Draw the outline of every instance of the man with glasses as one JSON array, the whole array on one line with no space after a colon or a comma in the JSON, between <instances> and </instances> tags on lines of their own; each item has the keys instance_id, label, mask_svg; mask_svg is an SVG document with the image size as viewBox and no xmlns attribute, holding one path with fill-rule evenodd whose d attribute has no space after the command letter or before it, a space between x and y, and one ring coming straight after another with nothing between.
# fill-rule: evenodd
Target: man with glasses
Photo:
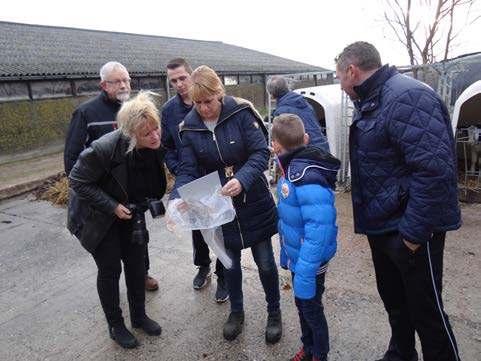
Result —
<instances>
[{"instance_id":1,"label":"man with glasses","mask_svg":"<svg viewBox=\"0 0 481 361\"><path fill-rule=\"evenodd\" d=\"M130 84L131 80L128 72L124 65L118 62L112 61L103 65L100 70L100 80L101 93L94 98L87 101L78 106L73 113L67 134L64 151L64 161L65 173L68 176L82 151L89 146L93 141L110 132L116 128L116 116L123 102L129 99L131 90ZM158 281L148 275L149 263L148 251L146 247L145 264L146 268L145 285L146 290L150 291L154 291L158 289Z\"/></svg>"},{"instance_id":2,"label":"man with glasses","mask_svg":"<svg viewBox=\"0 0 481 361\"><path fill-rule=\"evenodd\" d=\"M171 84L178 94L172 98L162 107L162 143L166 150L165 161L169 170L174 176L177 175L180 162L180 152L182 145L179 133L179 125L193 108L193 102L190 97L189 90L192 85L191 75L192 69L185 59L181 58L177 58L170 61L167 65L167 76ZM197 230L192 232L193 241L194 265L198 267L198 271L193 280L193 288L200 291L208 282L211 273L210 268L210 262L209 249L202 236L201 232ZM217 287L215 297L216 303L222 303L228 300L229 296L224 276L224 268L221 262L217 259L216 263Z\"/></svg>"}]
</instances>

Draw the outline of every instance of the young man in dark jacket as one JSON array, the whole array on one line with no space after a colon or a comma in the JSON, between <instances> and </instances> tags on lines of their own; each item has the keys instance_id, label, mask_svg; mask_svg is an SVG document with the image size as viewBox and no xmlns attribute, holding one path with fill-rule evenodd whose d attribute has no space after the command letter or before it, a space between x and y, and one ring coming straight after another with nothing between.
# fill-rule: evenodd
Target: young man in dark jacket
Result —
<instances>
[{"instance_id":1,"label":"young man in dark jacket","mask_svg":"<svg viewBox=\"0 0 481 361\"><path fill-rule=\"evenodd\" d=\"M354 216L355 232L367 235L371 249L378 289L389 317L392 333L388 349L381 361L411 361L418 360L415 344L415 330L420 336L424 361L458 361L459 357L455 338L441 300L443 257L446 231L458 229L461 223L457 194L457 174L454 138L447 109L437 94L425 84L398 73L394 67L382 66L379 53L370 43L356 42L346 47L336 60L338 77L342 88L354 102L355 111L350 129L350 157L352 177L352 197Z\"/></svg>"},{"instance_id":2,"label":"young man in dark jacket","mask_svg":"<svg viewBox=\"0 0 481 361\"><path fill-rule=\"evenodd\" d=\"M102 92L94 98L83 103L74 111L67 133L64 151L64 162L65 172L68 177L81 152L90 146L93 141L112 131L116 128L116 116L123 102L129 99L131 89L130 84L131 79L127 70L123 65L117 62L108 62L101 67L100 72L100 85ZM154 291L158 289L158 282L148 274L149 266L148 248L146 248L146 253L145 257L146 267L145 286L147 291Z\"/></svg>"},{"instance_id":3,"label":"young man in dark jacket","mask_svg":"<svg viewBox=\"0 0 481 361\"><path fill-rule=\"evenodd\" d=\"M178 175L180 160L180 153L182 145L179 133L179 125L193 108L193 104L189 94L189 89L192 84L191 77L192 69L185 59L177 58L170 61L167 65L167 75L170 82L177 94L166 102L162 109L162 144L167 149L165 161L169 170L174 176ZM198 230L192 231L194 265L198 267L198 271L193 280L193 288L197 290L202 289L207 283L210 276L210 266L211 260L209 254L209 249L203 238L202 233ZM217 288L215 296L216 302L221 303L227 301L229 297L224 276L224 268L221 262L217 259L216 264L217 284Z\"/></svg>"}]
</instances>

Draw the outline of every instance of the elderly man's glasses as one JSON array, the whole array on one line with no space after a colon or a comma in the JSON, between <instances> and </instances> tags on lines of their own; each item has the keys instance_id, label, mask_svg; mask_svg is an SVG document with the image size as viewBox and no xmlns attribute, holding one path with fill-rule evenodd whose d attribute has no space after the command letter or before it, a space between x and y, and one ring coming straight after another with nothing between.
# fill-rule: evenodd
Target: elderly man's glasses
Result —
<instances>
[{"instance_id":1,"label":"elderly man's glasses","mask_svg":"<svg viewBox=\"0 0 481 361\"><path fill-rule=\"evenodd\" d=\"M116 86L120 86L123 83L127 85L131 83L131 79L130 78L127 78L123 79L119 79L110 81L108 80L105 81L106 83L111 84Z\"/></svg>"}]
</instances>

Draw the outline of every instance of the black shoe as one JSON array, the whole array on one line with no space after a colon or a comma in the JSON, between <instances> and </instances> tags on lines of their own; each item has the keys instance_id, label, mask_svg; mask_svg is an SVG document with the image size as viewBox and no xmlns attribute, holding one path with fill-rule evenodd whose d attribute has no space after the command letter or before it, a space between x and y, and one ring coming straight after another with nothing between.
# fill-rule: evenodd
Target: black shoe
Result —
<instances>
[{"instance_id":1,"label":"black shoe","mask_svg":"<svg viewBox=\"0 0 481 361\"><path fill-rule=\"evenodd\" d=\"M222 277L218 277L217 282L217 287L215 295L215 299L217 303L222 303L226 302L229 298L229 295L228 290L225 283L225 279Z\"/></svg>"},{"instance_id":2,"label":"black shoe","mask_svg":"<svg viewBox=\"0 0 481 361\"><path fill-rule=\"evenodd\" d=\"M272 312L268 314L267 324L266 328L265 335L266 342L272 344L277 343L280 339L282 335L282 323L281 312L279 309L278 311Z\"/></svg>"},{"instance_id":3,"label":"black shoe","mask_svg":"<svg viewBox=\"0 0 481 361\"><path fill-rule=\"evenodd\" d=\"M207 283L211 275L209 266L203 266L199 267L197 275L194 277L193 284L193 288L197 290L198 290L204 287Z\"/></svg>"},{"instance_id":4,"label":"black shoe","mask_svg":"<svg viewBox=\"0 0 481 361\"><path fill-rule=\"evenodd\" d=\"M418 361L418 356L417 352L414 353L412 357L405 360L399 356L393 354L393 353L389 351L383 356L384 357L375 361Z\"/></svg>"},{"instance_id":5,"label":"black shoe","mask_svg":"<svg viewBox=\"0 0 481 361\"><path fill-rule=\"evenodd\" d=\"M121 347L129 349L137 347L139 344L137 340L133 334L127 329L123 323L122 323L117 326L109 326L109 333L112 340L116 341Z\"/></svg>"},{"instance_id":6,"label":"black shoe","mask_svg":"<svg viewBox=\"0 0 481 361\"><path fill-rule=\"evenodd\" d=\"M139 328L143 330L147 335L153 336L157 336L161 334L162 330L160 325L155 321L146 316L143 319L139 320L132 320L132 327L135 328Z\"/></svg>"},{"instance_id":7,"label":"black shoe","mask_svg":"<svg viewBox=\"0 0 481 361\"><path fill-rule=\"evenodd\" d=\"M235 339L242 331L244 320L244 312L243 311L239 312L231 312L226 323L224 324L223 331L223 335L226 340L231 341Z\"/></svg>"}]
</instances>

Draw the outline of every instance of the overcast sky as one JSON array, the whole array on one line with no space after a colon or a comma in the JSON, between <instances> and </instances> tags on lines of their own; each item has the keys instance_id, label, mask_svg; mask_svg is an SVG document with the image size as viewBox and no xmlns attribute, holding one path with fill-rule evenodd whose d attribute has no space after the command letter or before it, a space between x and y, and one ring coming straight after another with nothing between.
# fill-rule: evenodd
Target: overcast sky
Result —
<instances>
[{"instance_id":1,"label":"overcast sky","mask_svg":"<svg viewBox=\"0 0 481 361\"><path fill-rule=\"evenodd\" d=\"M11 0L2 2L0 20L7 21L135 33L219 41L245 47L328 68L334 69L333 58L348 44L357 40L371 41L379 50L384 62L400 65L409 63L405 51L386 24L383 15L384 0L309 0L249 0L235 1L221 0L136 1L84 0L80 1L24 0ZM472 52L481 51L481 20L463 31L451 56ZM464 21L464 16L456 20L459 25ZM481 5L477 4L474 11L479 13Z\"/></svg>"}]
</instances>

